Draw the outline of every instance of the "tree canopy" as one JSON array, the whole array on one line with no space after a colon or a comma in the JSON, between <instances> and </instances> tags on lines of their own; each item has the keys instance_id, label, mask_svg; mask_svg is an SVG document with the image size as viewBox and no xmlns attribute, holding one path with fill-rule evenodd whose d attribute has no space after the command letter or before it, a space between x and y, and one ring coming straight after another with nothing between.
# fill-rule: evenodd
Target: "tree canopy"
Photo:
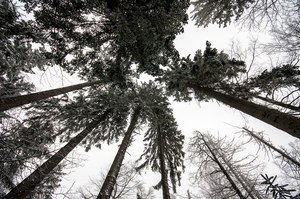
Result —
<instances>
[{"instance_id":1,"label":"tree canopy","mask_svg":"<svg viewBox=\"0 0 300 199\"><path fill-rule=\"evenodd\" d=\"M55 189L59 186L65 163L60 163L79 143L88 153L94 146L100 149L103 144L114 144L123 140L103 186L97 198L110 197L111 189L115 188L117 178L128 147L134 144L135 136L143 132L144 151L139 155L137 171L148 168L160 174L160 179L155 188L162 187L163 199L170 199L169 182L175 194L185 168L184 132L180 130L171 107L173 99L182 103L194 99L198 102L216 100L286 132L295 137L300 138L300 124L299 113L300 91L298 57L298 29L299 13L290 5L300 6L294 2L263 0L198 0L191 2L187 0L107 0L103 1L89 0L44 0L40 1L24 0L13 1L4 0L0 4L0 106L0 145L0 191L1 197L13 190L17 190L19 185L26 184L27 174L35 175L46 164L53 164L39 179L30 191L29 198L52 198ZM290 58L275 66L268 66L261 72L249 76L249 69L245 60L241 60L215 48L208 40L204 50L197 50L193 56L181 57L174 44L175 37L184 32L184 27L188 22L187 8L193 6L192 18L198 27L216 23L224 28L235 21L242 21L254 26L261 24L265 27L271 27L274 34L281 41L274 44L272 48L288 51ZM192 144L198 151L191 156L194 161L201 155L199 177L207 179L208 192L206 197L243 197L247 194L252 198L259 198L259 190L251 195L250 188L257 185L254 178L250 178L245 168L233 161L236 148L222 147L222 142L209 135L199 134ZM69 87L64 87L44 92L31 93L36 89L27 74L34 75L35 71L44 72L51 67L59 67L62 74L67 73L87 82ZM283 26L288 28L279 31L279 24L285 22L291 16L291 20ZM12 99L20 105L10 106L4 103ZM145 74L152 80L144 80L139 77ZM53 151L57 145L65 145L57 151ZM58 162L51 161L60 155ZM141 198L143 194L136 193L137 197Z\"/></svg>"}]
</instances>

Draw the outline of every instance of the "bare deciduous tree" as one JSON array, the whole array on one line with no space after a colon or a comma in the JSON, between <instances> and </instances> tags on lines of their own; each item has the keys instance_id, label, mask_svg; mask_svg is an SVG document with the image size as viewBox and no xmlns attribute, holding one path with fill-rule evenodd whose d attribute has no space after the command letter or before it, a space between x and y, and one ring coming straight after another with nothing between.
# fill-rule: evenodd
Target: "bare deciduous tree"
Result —
<instances>
[{"instance_id":1,"label":"bare deciduous tree","mask_svg":"<svg viewBox=\"0 0 300 199\"><path fill-rule=\"evenodd\" d=\"M148 191L144 188L144 184L135 168L136 166L138 166L131 162L127 162L123 164L122 165L112 192L111 199L129 199L134 198L138 194L140 198L145 199L152 199L153 197L153 191L154 190L150 189ZM86 186L81 188L78 190L80 198L88 198L92 199L97 197L98 192L101 187L104 180L106 176L107 171L102 171L100 175L100 179L98 178L92 178L90 184Z\"/></svg>"}]
</instances>

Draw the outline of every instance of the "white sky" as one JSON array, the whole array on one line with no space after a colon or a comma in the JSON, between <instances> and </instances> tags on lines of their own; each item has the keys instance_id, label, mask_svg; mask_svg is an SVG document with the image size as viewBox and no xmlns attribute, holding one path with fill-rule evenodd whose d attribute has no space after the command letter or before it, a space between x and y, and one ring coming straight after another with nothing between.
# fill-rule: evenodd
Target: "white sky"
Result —
<instances>
[{"instance_id":1,"label":"white sky","mask_svg":"<svg viewBox=\"0 0 300 199\"><path fill-rule=\"evenodd\" d=\"M271 140L276 146L285 145L289 142L295 140L290 135L260 121L228 107L220 103L215 102L203 102L199 103L192 101L190 102L173 102L172 107L174 110L174 114L180 129L186 137L186 144L193 131L197 130L205 132L209 131L210 133L231 136L239 130L228 125L230 124L236 126L242 127L246 124L257 131L264 131L271 136ZM230 26L226 28L220 28L215 25L211 25L207 28L197 28L194 24L194 22L190 22L185 28L185 32L177 37L175 41L176 46L182 56L193 55L196 50L200 49L204 50L206 40L210 41L213 47L215 47L220 51L230 49L232 40L240 41L245 49L248 42L251 37L257 37L258 33L252 33L250 34L248 30ZM62 185L64 187L62 191L67 191L74 182L71 193L82 185L89 183L89 179L99 175L100 171L109 168L112 161L117 151L117 144L107 146L104 144L101 150L93 148L86 154L83 149L77 148L75 153L87 160L80 162L82 166L69 170L72 172L68 175L63 177ZM41 76L30 76L31 81L37 82L37 90L44 90L78 83L78 78L64 74L64 79L60 70L56 69L50 69ZM124 162L130 159L135 160L139 157L143 150L142 136L136 136L136 141L129 149ZM198 190L189 186L189 183L187 179L189 171L187 167L182 183L184 186L178 188L179 195L186 196L188 188L192 193L196 194ZM156 185L160 178L159 174L154 176L150 170L141 177L148 187ZM154 192L158 198L162 198L162 190ZM269 38L261 35L258 38L263 41ZM56 198L63 198L61 195ZM69 157L75 154L72 153Z\"/></svg>"}]
</instances>

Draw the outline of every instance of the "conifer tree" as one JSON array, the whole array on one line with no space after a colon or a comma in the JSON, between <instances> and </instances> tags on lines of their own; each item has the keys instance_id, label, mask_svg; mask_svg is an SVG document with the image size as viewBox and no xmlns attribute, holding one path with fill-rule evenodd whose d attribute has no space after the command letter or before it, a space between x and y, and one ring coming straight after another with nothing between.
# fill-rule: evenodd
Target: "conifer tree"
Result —
<instances>
[{"instance_id":1,"label":"conifer tree","mask_svg":"<svg viewBox=\"0 0 300 199\"><path fill-rule=\"evenodd\" d=\"M106 178L102 185L100 192L97 197L97 199L108 199L110 198L120 170L126 151L129 146L131 141L132 135L137 124L141 109L140 105L134 109L129 126L126 132L118 151L112 164Z\"/></svg>"},{"instance_id":2,"label":"conifer tree","mask_svg":"<svg viewBox=\"0 0 300 199\"><path fill-rule=\"evenodd\" d=\"M130 68L132 63L138 64L138 72L145 72L156 75L162 72L159 65L165 65L165 63L177 58L178 53L173 44L176 35L183 32L183 25L187 22L188 18L186 11L189 5L189 1L185 0L181 1L140 1L136 2L126 1L111 1L120 3L113 6L107 1L80 1L70 2L65 0L57 2L42 1L34 2L26 0L22 0L25 4L26 11L32 13L34 17L33 23L42 35L48 35L37 41L49 44L53 50L45 53L45 56L52 59L67 71L72 73L76 72L82 77L91 79L95 78L104 80L119 77L123 77L132 73ZM73 58L71 61L66 57L71 55ZM92 18L86 16L92 14Z\"/></svg>"},{"instance_id":3,"label":"conifer tree","mask_svg":"<svg viewBox=\"0 0 300 199\"><path fill-rule=\"evenodd\" d=\"M142 85L133 90L133 101L139 108L140 120L149 123L151 129L146 134L151 134L155 137L151 137L144 139L155 139L155 146L151 146L155 153L153 157L155 158L155 162L161 165L161 164L168 165L170 172L171 181L175 192L176 178L180 178L180 171L176 171L178 167L182 166L183 151L182 151L183 137L178 130L170 109L167 108L168 100L162 89L159 88L152 82ZM132 129L129 128L135 124L131 123L127 130L128 134L125 134L125 136L120 147L104 183L98 196L98 198L109 198L120 167L122 163L127 148L131 142ZM161 125L162 135L161 142L158 141L157 126L159 119L167 118L168 124L164 125ZM165 180L167 173L166 168L160 171L162 172ZM160 110L168 112L164 115L160 115L156 112ZM169 191L168 185L165 185L164 193ZM150 163L143 163L143 166ZM155 170L158 170L157 164L156 166ZM133 116L137 117L137 113ZM162 144L167 145L162 147ZM144 155L148 153L147 151Z\"/></svg>"},{"instance_id":4,"label":"conifer tree","mask_svg":"<svg viewBox=\"0 0 300 199\"><path fill-rule=\"evenodd\" d=\"M299 92L300 86L299 76L300 74L299 66L288 64L283 65L275 67L270 70L265 70L260 74L256 76L252 77L247 81L243 82L241 86L248 90L250 94L249 97L253 96L254 97L272 104L283 107L283 108L288 109L299 112L300 108L299 106L300 90ZM277 94L279 92L281 97L279 97L280 101L275 101L273 96ZM262 94L266 96L271 96L269 97L261 97ZM288 92L284 92L284 90L288 90Z\"/></svg>"},{"instance_id":5,"label":"conifer tree","mask_svg":"<svg viewBox=\"0 0 300 199\"><path fill-rule=\"evenodd\" d=\"M32 91L34 87L32 83L28 82L25 77L26 74L33 74L33 67L41 69L39 70L44 70L44 66L50 62L51 62L44 57L41 50L33 48L32 42L39 37L39 35L29 21L22 18L17 7L16 3L8 0L0 1L0 27L1 31L0 36L0 97L15 95L18 95Z\"/></svg>"},{"instance_id":6,"label":"conifer tree","mask_svg":"<svg viewBox=\"0 0 300 199\"><path fill-rule=\"evenodd\" d=\"M213 98L254 117L284 131L295 137L300 138L300 119L290 115L246 100L236 96L230 96L235 86L234 78L240 74L245 72L245 65L243 61L239 61L235 59L229 59L228 55L222 52L218 53L217 49L211 48L211 44L207 41L206 45L206 49L202 55L201 51L197 51L193 61L189 57L181 59L181 62L176 65L170 70L166 72L164 77L159 80L166 82L168 86L169 92L180 100L189 100L191 91L192 90L198 100L206 100Z\"/></svg>"},{"instance_id":7,"label":"conifer tree","mask_svg":"<svg viewBox=\"0 0 300 199\"><path fill-rule=\"evenodd\" d=\"M150 115L149 123L150 126L148 130L145 135L144 141L147 142L144 152L141 156L139 160L145 159L145 161L136 169L139 170L145 167L150 166L153 171L161 172L161 180L156 187L158 188L162 187L163 195L163 199L169 199L170 195L168 181L168 173L171 182L174 194L176 191L177 181L180 186L181 174L184 169L183 160L184 156L183 147L184 137L178 129L175 119L172 115L172 110L168 107L169 103L164 102L157 107L152 108Z\"/></svg>"},{"instance_id":8,"label":"conifer tree","mask_svg":"<svg viewBox=\"0 0 300 199\"><path fill-rule=\"evenodd\" d=\"M31 191L33 191L36 186L52 171L75 147L85 138L87 134L91 132L102 120L106 119L106 118L111 110L107 110L98 118L91 122L91 123L87 125L86 129L73 138L63 147L56 153L44 163L40 166L31 174L19 184L10 191L4 198L7 199L20 198L24 198L28 195L29 195Z\"/></svg>"},{"instance_id":9,"label":"conifer tree","mask_svg":"<svg viewBox=\"0 0 300 199\"><path fill-rule=\"evenodd\" d=\"M50 157L52 151L52 147L55 141L55 123L51 123L51 119L58 106L57 99L52 99L42 103L44 108L48 110L48 114L44 114L44 117L50 120L44 120L44 118L40 118L37 114L26 114L26 117L21 120L16 118L11 118L11 117L2 119L0 135L0 142L1 160L0 169L1 167L0 187L5 194L10 190L15 187L19 180L23 178L23 173L30 172L39 165L41 161ZM62 166L60 166L38 186L40 188L31 194L33 198L37 193L40 195L53 193L54 189L59 186L59 177L63 174L62 170Z\"/></svg>"},{"instance_id":10,"label":"conifer tree","mask_svg":"<svg viewBox=\"0 0 300 199\"><path fill-rule=\"evenodd\" d=\"M101 142L106 141L109 143L117 138L123 133L123 129L126 124L126 118L128 114L128 108L124 99L127 93L120 97L120 91L114 88L102 89L97 90L93 89L88 93L82 93L75 97L73 101L69 102L64 102L64 105L59 105L62 101L58 98L56 102L47 104L47 102L43 101L33 105L34 108L28 111L34 124L44 124L53 130L53 126L56 126L51 138L53 141L58 135L62 141L66 141L68 143L49 159L27 178L11 191L6 197L10 198L20 194L24 196L28 195L59 163L61 161L65 158L67 154L77 146L81 142L86 145L86 150L90 149L91 145L95 145L97 147L101 147ZM41 126L35 126L34 130L42 132L46 130ZM81 131L83 131L74 137L73 138L74 133ZM103 117L98 118L100 113ZM85 130L83 126L87 126Z\"/></svg>"}]
</instances>

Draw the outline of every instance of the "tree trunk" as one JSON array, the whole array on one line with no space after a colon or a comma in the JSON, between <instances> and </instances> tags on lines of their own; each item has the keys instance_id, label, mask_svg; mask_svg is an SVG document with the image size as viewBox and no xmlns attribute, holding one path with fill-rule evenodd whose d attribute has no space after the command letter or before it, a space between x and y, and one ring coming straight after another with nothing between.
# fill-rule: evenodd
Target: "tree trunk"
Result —
<instances>
[{"instance_id":1,"label":"tree trunk","mask_svg":"<svg viewBox=\"0 0 300 199\"><path fill-rule=\"evenodd\" d=\"M60 88L56 89L53 89L45 91L35 93L31 93L26 95L15 96L7 97L0 98L0 112L4 111L27 104L45 99L62 94L63 94L90 86L101 83L103 81L96 81L92 82L88 82L74 85Z\"/></svg>"},{"instance_id":2,"label":"tree trunk","mask_svg":"<svg viewBox=\"0 0 300 199\"><path fill-rule=\"evenodd\" d=\"M229 174L223 166L216 156L216 155L209 145L206 141L203 135L202 134L202 138L205 145L207 147L213 158L213 161L217 163L218 167L220 168L222 172L225 176L239 197L241 199L246 199L243 195L242 193L233 180Z\"/></svg>"},{"instance_id":3,"label":"tree trunk","mask_svg":"<svg viewBox=\"0 0 300 199\"><path fill-rule=\"evenodd\" d=\"M31 193L30 192L34 190L37 185L60 163L86 136L102 121L103 121L112 110L113 109L108 109L97 119L91 122L83 131L73 138L63 147L56 153L45 162L32 173L8 193L3 199L9 199L26 198L26 196Z\"/></svg>"},{"instance_id":4,"label":"tree trunk","mask_svg":"<svg viewBox=\"0 0 300 199\"><path fill-rule=\"evenodd\" d=\"M241 180L243 180L247 187L250 187L253 193L257 198L258 199L262 199L262 193L261 193L254 188L252 190L253 184L252 186L248 180L245 176L241 174L240 176Z\"/></svg>"},{"instance_id":5,"label":"tree trunk","mask_svg":"<svg viewBox=\"0 0 300 199\"><path fill-rule=\"evenodd\" d=\"M196 91L204 94L216 99L217 100L223 102L223 103L239 110L254 117L271 125L290 134L291 135L296 137L300 139L300 118L294 117L290 115L283 113L273 109L268 108L264 106L260 105L241 99L218 92L215 91L209 88L199 86L191 84L188 86Z\"/></svg>"},{"instance_id":6,"label":"tree trunk","mask_svg":"<svg viewBox=\"0 0 300 199\"><path fill-rule=\"evenodd\" d=\"M109 199L111 195L118 176L126 151L129 145L131 140L132 134L137 123L138 119L141 109L142 108L138 106L134 111L133 115L132 116L130 124L126 132L119 149L112 164L99 193L99 194L96 199Z\"/></svg>"},{"instance_id":7,"label":"tree trunk","mask_svg":"<svg viewBox=\"0 0 300 199\"><path fill-rule=\"evenodd\" d=\"M248 183L243 181L246 179L239 176L243 175L241 173L237 173L236 169L235 171L234 169L229 161L227 161L227 159L221 155L220 155L223 161L229 169L230 171L240 183L250 197L250 198L254 199L258 198L256 199L262 199L262 198L258 193L256 189L255 190L254 186L250 187ZM253 195L254 193L255 195L255 196Z\"/></svg>"},{"instance_id":8,"label":"tree trunk","mask_svg":"<svg viewBox=\"0 0 300 199\"><path fill-rule=\"evenodd\" d=\"M161 133L160 128L159 126L157 131L158 135L159 151L159 153L160 169L161 177L162 187L163 195L163 199L169 199L171 198L170 195L168 183L168 173L166 169L166 166L164 153L164 142Z\"/></svg>"},{"instance_id":9,"label":"tree trunk","mask_svg":"<svg viewBox=\"0 0 300 199\"><path fill-rule=\"evenodd\" d=\"M190 193L188 189L187 191L187 195L188 199L192 199Z\"/></svg>"},{"instance_id":10,"label":"tree trunk","mask_svg":"<svg viewBox=\"0 0 300 199\"><path fill-rule=\"evenodd\" d=\"M298 167L300 168L300 162L299 162L287 154L283 151L277 148L262 138L256 135L251 131L246 128L244 128L242 129L246 131L246 133L247 133L251 136L253 137L260 142L264 144L268 147L280 154L281 156L297 166Z\"/></svg>"},{"instance_id":11,"label":"tree trunk","mask_svg":"<svg viewBox=\"0 0 300 199\"><path fill-rule=\"evenodd\" d=\"M283 103L269 98L264 97L257 95L251 95L251 96L264 101L270 103L274 104L275 105L280 106L284 108L285 108L299 112L300 111L300 107L298 107L288 104Z\"/></svg>"}]
</instances>

